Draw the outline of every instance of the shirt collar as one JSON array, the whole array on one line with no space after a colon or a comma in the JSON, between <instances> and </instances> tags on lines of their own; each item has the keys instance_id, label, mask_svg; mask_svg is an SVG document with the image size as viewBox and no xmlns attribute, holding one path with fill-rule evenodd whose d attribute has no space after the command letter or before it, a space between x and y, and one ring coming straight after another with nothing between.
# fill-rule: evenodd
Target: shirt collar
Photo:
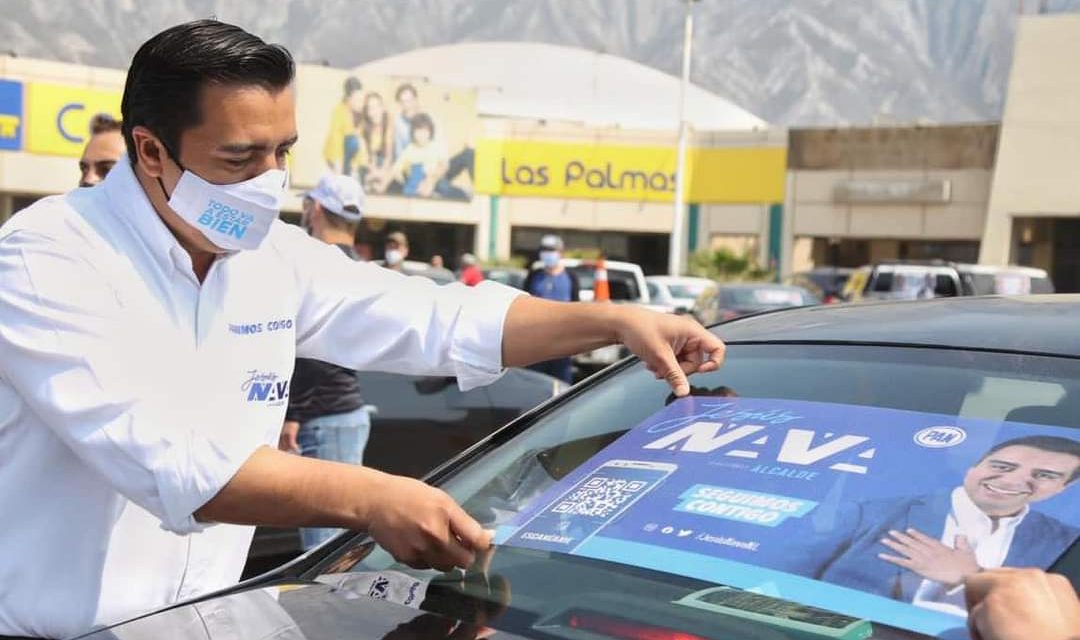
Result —
<instances>
[{"instance_id":1,"label":"shirt collar","mask_svg":"<svg viewBox=\"0 0 1080 640\"><path fill-rule=\"evenodd\" d=\"M971 499L964 487L960 485L952 493L952 512L961 531L975 531L984 530L988 534L993 530L991 518L980 509ZM1030 510L1030 506L1026 505L1016 516L1003 517L997 518L1000 529L1013 528L1019 525Z\"/></svg>"},{"instance_id":2,"label":"shirt collar","mask_svg":"<svg viewBox=\"0 0 1080 640\"><path fill-rule=\"evenodd\" d=\"M146 245L155 260L163 267L174 267L182 270L184 263L190 271L190 258L154 208L136 175L133 166L125 154L108 173L103 183L110 204L109 213L116 216L133 231Z\"/></svg>"}]
</instances>

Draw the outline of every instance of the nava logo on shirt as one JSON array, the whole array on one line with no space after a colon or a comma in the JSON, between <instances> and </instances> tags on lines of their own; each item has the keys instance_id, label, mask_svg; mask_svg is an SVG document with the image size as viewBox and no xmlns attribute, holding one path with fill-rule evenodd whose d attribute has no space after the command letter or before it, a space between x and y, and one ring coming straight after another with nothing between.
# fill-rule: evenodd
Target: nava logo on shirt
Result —
<instances>
[{"instance_id":1,"label":"nava logo on shirt","mask_svg":"<svg viewBox=\"0 0 1080 640\"><path fill-rule=\"evenodd\" d=\"M282 380L278 374L273 372L265 372L257 370L249 370L246 374L246 378L241 386L241 390L246 396L247 403L256 402L265 403L269 406L278 406L288 399L290 380L286 379Z\"/></svg>"}]
</instances>

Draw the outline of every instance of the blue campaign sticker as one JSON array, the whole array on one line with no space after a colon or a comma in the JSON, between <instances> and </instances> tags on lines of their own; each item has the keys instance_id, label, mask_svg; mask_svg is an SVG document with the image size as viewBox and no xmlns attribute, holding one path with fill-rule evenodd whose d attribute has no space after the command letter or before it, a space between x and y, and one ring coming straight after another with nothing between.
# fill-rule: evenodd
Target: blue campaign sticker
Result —
<instances>
[{"instance_id":1,"label":"blue campaign sticker","mask_svg":"<svg viewBox=\"0 0 1080 640\"><path fill-rule=\"evenodd\" d=\"M768 588L771 595L941 637L959 634L964 626L963 577L973 569L1000 566L1050 566L1080 536L1080 504L1073 481L1080 472L1080 438L1070 429L860 406L750 398L689 398L679 400L635 427L548 490L499 531L499 543L580 555L662 570L744 589Z\"/></svg>"}]
</instances>

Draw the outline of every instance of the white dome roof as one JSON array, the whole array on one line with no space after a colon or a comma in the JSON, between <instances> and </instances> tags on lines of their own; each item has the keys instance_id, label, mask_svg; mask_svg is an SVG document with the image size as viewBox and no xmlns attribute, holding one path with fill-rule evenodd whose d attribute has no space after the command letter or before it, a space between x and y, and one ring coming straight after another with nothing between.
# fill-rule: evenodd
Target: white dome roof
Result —
<instances>
[{"instance_id":1,"label":"white dome roof","mask_svg":"<svg viewBox=\"0 0 1080 640\"><path fill-rule=\"evenodd\" d=\"M578 48L536 43L486 42L449 45L415 50L368 63L359 67L357 73L422 78L434 84L475 88L477 96L480 115L576 122L592 126L617 126L630 129L677 130L678 116L679 79L646 66L623 58ZM747 130L768 128L766 122L726 100L691 84L688 90L686 108L687 121L697 130Z\"/></svg>"}]
</instances>

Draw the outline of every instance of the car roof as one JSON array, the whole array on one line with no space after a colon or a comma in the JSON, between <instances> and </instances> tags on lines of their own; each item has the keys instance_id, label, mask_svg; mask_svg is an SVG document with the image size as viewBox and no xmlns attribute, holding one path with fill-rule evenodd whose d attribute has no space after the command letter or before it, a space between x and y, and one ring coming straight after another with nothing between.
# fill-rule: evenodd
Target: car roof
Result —
<instances>
[{"instance_id":1,"label":"car roof","mask_svg":"<svg viewBox=\"0 0 1080 640\"><path fill-rule=\"evenodd\" d=\"M746 283L734 283L724 284L719 287L720 290L756 290L767 289L806 292L805 288L800 286L765 282L748 282Z\"/></svg>"},{"instance_id":2,"label":"car roof","mask_svg":"<svg viewBox=\"0 0 1080 640\"><path fill-rule=\"evenodd\" d=\"M621 270L642 272L640 265L633 263L611 260L605 260L605 266L609 269L617 269ZM596 259L585 260L573 258L567 258L562 261L564 267L575 267L585 265L595 265Z\"/></svg>"},{"instance_id":3,"label":"car roof","mask_svg":"<svg viewBox=\"0 0 1080 640\"><path fill-rule=\"evenodd\" d=\"M956 267L960 272L968 272L976 274L985 274L989 275L1002 274L1017 274L1026 275L1033 278L1048 278L1048 273L1044 270L1039 268L1011 265L1007 266L972 264L957 264Z\"/></svg>"},{"instance_id":4,"label":"car roof","mask_svg":"<svg viewBox=\"0 0 1080 640\"><path fill-rule=\"evenodd\" d=\"M664 284L693 283L702 283L715 284L712 280L704 277L688 276L654 275L646 276L646 281Z\"/></svg>"},{"instance_id":5,"label":"car roof","mask_svg":"<svg viewBox=\"0 0 1080 640\"><path fill-rule=\"evenodd\" d=\"M964 297L917 301L896 301L803 308L759 315L733 321L717 326L715 331L728 342L802 342L869 343L1023 352L1072 357L1080 357L1080 333L1076 320L1080 315L1080 295L1044 295L1008 297Z\"/></svg>"}]
</instances>

